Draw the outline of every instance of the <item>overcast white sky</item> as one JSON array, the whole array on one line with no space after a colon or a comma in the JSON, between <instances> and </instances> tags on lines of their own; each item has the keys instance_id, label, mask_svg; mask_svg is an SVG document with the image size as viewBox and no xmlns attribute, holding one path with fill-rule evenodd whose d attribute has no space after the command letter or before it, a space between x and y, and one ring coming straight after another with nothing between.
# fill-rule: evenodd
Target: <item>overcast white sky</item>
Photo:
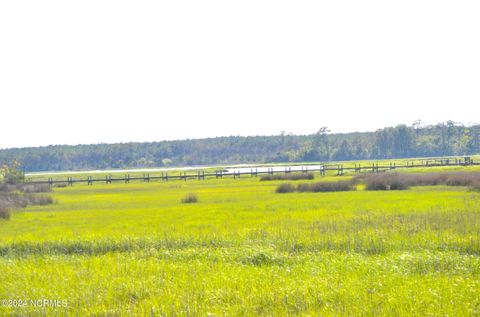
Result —
<instances>
[{"instance_id":1,"label":"overcast white sky","mask_svg":"<svg viewBox=\"0 0 480 317\"><path fill-rule=\"evenodd\" d=\"M144 141L238 135L277 134L281 131L306 134L328 125L333 132L364 131L421 119L429 124L450 119L467 123L480 121L480 1L385 1L264 1L260 0L220 1L24 1L0 1L0 148L60 144Z\"/></svg>"}]
</instances>

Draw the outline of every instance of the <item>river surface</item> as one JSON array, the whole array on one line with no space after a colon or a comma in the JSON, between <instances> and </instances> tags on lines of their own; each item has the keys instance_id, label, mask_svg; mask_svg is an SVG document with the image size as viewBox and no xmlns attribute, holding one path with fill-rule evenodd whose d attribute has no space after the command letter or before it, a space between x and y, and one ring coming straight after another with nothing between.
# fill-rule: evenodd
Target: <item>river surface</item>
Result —
<instances>
[{"instance_id":1,"label":"river surface","mask_svg":"<svg viewBox=\"0 0 480 317\"><path fill-rule=\"evenodd\" d=\"M129 169L114 169L98 170L76 171L62 171L54 172L50 171L42 172L32 172L24 174L26 177L52 175L58 175L67 174L71 175L80 174L99 174L122 173L133 173L137 172L142 173L167 172L172 171L178 171L201 170L214 168L230 174L237 173L249 173L256 170L258 172L268 172L268 170L272 170L275 172L282 172L286 170L295 171L301 171L305 170L309 171L313 170L318 172L322 165L269 165L261 164L257 165L247 164L236 164L238 165L222 166L217 165L215 166L199 166L179 167L157 168Z\"/></svg>"},{"instance_id":2,"label":"river surface","mask_svg":"<svg viewBox=\"0 0 480 317\"><path fill-rule=\"evenodd\" d=\"M272 170L273 172L296 171L319 171L324 165L284 165L280 166L279 164L275 166L267 166L233 167L225 169L226 173L242 173L259 172L263 173Z\"/></svg>"}]
</instances>

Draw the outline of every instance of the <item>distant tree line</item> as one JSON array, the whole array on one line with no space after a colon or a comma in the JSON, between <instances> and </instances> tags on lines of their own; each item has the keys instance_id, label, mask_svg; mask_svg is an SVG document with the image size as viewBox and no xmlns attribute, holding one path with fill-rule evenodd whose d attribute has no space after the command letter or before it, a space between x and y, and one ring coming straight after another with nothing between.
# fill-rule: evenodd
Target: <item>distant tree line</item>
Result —
<instances>
[{"instance_id":1,"label":"distant tree line","mask_svg":"<svg viewBox=\"0 0 480 317\"><path fill-rule=\"evenodd\" d=\"M58 145L42 147L10 149L0 150L0 166L17 160L26 171L80 170L118 168L131 168L220 164L319 161L402 158L409 157L424 157L458 155L467 155L480 153L480 125L467 126L450 121L434 125L424 126L418 121L411 125L401 125L381 129L374 132L332 133L325 127L319 129L317 133L309 135L293 135L282 132L278 135L241 137L237 136L171 141L136 143L80 145Z\"/></svg>"}]
</instances>

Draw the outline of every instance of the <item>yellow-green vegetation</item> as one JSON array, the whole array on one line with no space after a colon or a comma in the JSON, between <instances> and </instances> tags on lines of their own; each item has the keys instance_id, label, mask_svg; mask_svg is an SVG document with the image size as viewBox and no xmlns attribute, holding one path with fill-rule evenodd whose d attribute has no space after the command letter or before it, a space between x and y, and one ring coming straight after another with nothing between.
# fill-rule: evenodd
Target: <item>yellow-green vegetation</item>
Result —
<instances>
[{"instance_id":1,"label":"yellow-green vegetation","mask_svg":"<svg viewBox=\"0 0 480 317\"><path fill-rule=\"evenodd\" d=\"M153 315L216 316L348 315L433 315L470 316L480 314L480 193L464 187L429 186L400 191L364 191L276 194L275 190L282 181L259 182L259 178L244 177L240 179L217 179L142 183L142 182L84 185L55 189L51 194L58 204L46 206L33 206L13 213L10 220L0 220L0 299L55 299L67 301L67 307L16 307L0 306L0 315L59 314L109 316ZM192 192L199 198L196 204L182 204L181 199ZM326 180L350 179L327 175ZM318 182L320 177L317 173L313 182Z\"/></svg>"}]
</instances>

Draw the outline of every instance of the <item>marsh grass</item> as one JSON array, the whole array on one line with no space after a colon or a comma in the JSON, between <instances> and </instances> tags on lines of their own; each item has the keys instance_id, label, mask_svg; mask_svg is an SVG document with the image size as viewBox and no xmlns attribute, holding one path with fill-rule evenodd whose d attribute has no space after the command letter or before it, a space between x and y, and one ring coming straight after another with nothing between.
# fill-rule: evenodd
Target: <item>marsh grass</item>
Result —
<instances>
[{"instance_id":1,"label":"marsh grass","mask_svg":"<svg viewBox=\"0 0 480 317\"><path fill-rule=\"evenodd\" d=\"M280 256L275 256L274 254L266 252L257 252L257 253L250 255L246 256L241 259L241 263L255 266L274 265L279 265L281 266L284 262L285 260Z\"/></svg>"},{"instance_id":2,"label":"marsh grass","mask_svg":"<svg viewBox=\"0 0 480 317\"><path fill-rule=\"evenodd\" d=\"M0 315L27 316L31 315L126 316L205 316L209 315L228 316L386 316L435 315L464 316L478 315L480 263L480 194L462 187L443 186L415 188L405 191L362 191L326 192L320 195L303 194L279 195L274 193L278 184L259 181L255 178L199 181L80 185L52 191L51 195L59 204L47 206L30 206L7 221L0 222L0 298L66 298L69 302L68 310L28 307L18 308L0 307ZM189 206L179 204L179 199L188 192L201 195L202 203ZM325 182L333 182L349 178L325 176Z\"/></svg>"}]
</instances>

